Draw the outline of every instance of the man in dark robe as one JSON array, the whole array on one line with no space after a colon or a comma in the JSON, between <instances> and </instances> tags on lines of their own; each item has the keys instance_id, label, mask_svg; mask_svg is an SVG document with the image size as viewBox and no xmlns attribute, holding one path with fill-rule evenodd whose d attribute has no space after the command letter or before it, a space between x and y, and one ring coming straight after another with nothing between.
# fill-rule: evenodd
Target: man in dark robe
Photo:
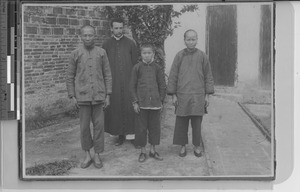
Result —
<instances>
[{"instance_id":1,"label":"man in dark robe","mask_svg":"<svg viewBox=\"0 0 300 192\"><path fill-rule=\"evenodd\" d=\"M111 70L112 74L112 93L110 98L111 103L110 107L106 109L105 120L105 131L110 134L119 136L117 141L116 146L122 145L127 135L134 136L134 115L133 107L131 101L131 97L129 89L129 83L131 78L131 74L133 66L137 63L137 50L136 45L134 41L124 36L123 31L124 23L122 19L115 19L111 21L111 25L112 37L107 40L103 45L103 47L107 53L109 60ZM134 140L134 137L130 138Z\"/></svg>"}]
</instances>

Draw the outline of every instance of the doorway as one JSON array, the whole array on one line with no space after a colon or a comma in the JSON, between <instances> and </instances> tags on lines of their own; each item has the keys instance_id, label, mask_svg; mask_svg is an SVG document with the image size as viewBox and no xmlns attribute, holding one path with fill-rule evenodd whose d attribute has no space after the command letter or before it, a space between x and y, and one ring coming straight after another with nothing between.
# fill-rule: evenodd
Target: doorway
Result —
<instances>
[{"instance_id":1,"label":"doorway","mask_svg":"<svg viewBox=\"0 0 300 192\"><path fill-rule=\"evenodd\" d=\"M236 5L216 5L207 7L206 36L206 53L208 54L212 69L215 85L228 86L234 86L236 81L237 50L237 14Z\"/></svg>"}]
</instances>

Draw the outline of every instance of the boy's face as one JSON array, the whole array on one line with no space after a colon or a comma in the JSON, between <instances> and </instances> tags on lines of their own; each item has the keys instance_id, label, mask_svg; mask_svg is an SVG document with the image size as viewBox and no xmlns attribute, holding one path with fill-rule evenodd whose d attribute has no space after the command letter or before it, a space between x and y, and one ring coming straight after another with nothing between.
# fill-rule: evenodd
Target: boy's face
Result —
<instances>
[{"instance_id":1,"label":"boy's face","mask_svg":"<svg viewBox=\"0 0 300 192\"><path fill-rule=\"evenodd\" d=\"M154 52L151 47L145 47L141 49L141 55L142 59L146 62L150 62L154 56Z\"/></svg>"},{"instance_id":2,"label":"boy's face","mask_svg":"<svg viewBox=\"0 0 300 192\"><path fill-rule=\"evenodd\" d=\"M83 42L84 46L88 48L93 47L95 38L95 32L93 28L89 27L86 27L82 29L81 34L81 39Z\"/></svg>"},{"instance_id":3,"label":"boy's face","mask_svg":"<svg viewBox=\"0 0 300 192\"><path fill-rule=\"evenodd\" d=\"M114 36L119 37L121 37L123 34L123 23L113 22L112 25L111 30Z\"/></svg>"},{"instance_id":4,"label":"boy's face","mask_svg":"<svg viewBox=\"0 0 300 192\"><path fill-rule=\"evenodd\" d=\"M187 33L184 40L185 41L185 45L186 45L188 49L192 49L195 48L195 47L197 43L198 37L197 39L197 35L194 31L191 31L187 32Z\"/></svg>"}]
</instances>

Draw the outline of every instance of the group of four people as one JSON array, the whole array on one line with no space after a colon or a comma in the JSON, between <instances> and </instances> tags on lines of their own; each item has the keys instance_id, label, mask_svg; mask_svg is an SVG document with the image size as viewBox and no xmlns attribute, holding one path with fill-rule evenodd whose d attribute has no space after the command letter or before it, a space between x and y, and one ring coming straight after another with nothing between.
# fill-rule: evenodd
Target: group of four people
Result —
<instances>
[{"instance_id":1,"label":"group of four people","mask_svg":"<svg viewBox=\"0 0 300 192\"><path fill-rule=\"evenodd\" d=\"M146 150L147 138L151 146L149 156L157 160L163 160L154 147L160 144L160 116L166 94L171 95L175 109L176 117L173 144L182 145L179 156L186 157L186 145L188 141L188 125L191 118L194 150L195 156L200 157L203 152L201 133L202 118L209 103L209 95L214 93L213 78L208 58L203 52L196 48L198 38L195 30L187 30L184 34L184 40L186 47L175 56L170 72L167 87L161 64L154 61L155 47L151 44L144 44L140 46L142 60L138 61L136 43L123 35L124 22L120 19L113 19L111 25L112 37L103 44L102 48L95 46L95 28L89 25L83 26L81 32L82 46L75 50L71 54L66 76L66 81L69 97L79 110L81 137L81 146L87 155L81 164L81 168L88 168L93 162L95 167L100 169L103 165L99 154L104 151L104 131L112 135L118 135L116 146L122 145L127 135L133 141L134 145L141 148L141 152L138 158L138 162L144 162L147 158ZM93 159L89 150L94 147L95 154ZM93 139L90 129L91 120L93 124Z\"/></svg>"}]
</instances>

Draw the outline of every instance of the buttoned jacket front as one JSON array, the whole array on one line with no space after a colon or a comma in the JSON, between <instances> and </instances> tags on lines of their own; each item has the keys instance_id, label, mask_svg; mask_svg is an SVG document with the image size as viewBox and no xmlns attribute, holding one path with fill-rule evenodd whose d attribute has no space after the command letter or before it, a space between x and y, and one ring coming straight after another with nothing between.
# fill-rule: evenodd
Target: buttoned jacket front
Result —
<instances>
[{"instance_id":1,"label":"buttoned jacket front","mask_svg":"<svg viewBox=\"0 0 300 192\"><path fill-rule=\"evenodd\" d=\"M132 73L131 86L131 91L133 99L133 102L138 102L139 106L142 107L146 108L151 107L161 107L161 106L166 94L166 84L164 76L163 71L159 65L153 62L147 64L143 62L141 62L134 66Z\"/></svg>"},{"instance_id":2,"label":"buttoned jacket front","mask_svg":"<svg viewBox=\"0 0 300 192\"><path fill-rule=\"evenodd\" d=\"M76 97L78 102L91 101L104 101L107 94L111 94L112 90L112 79L111 72L107 55L104 49L96 46L90 50L88 50L83 46L82 46L71 53L70 57L69 64L67 71L67 85L68 93L69 97Z\"/></svg>"},{"instance_id":3,"label":"buttoned jacket front","mask_svg":"<svg viewBox=\"0 0 300 192\"><path fill-rule=\"evenodd\" d=\"M201 116L205 114L205 94L214 94L214 82L211 68L210 63L208 57L205 53L200 50L196 48L191 51L190 52L187 48L177 53L175 57L171 68L169 77L168 81L167 92L170 95L176 95L178 100L178 104L176 110L176 116Z\"/></svg>"}]
</instances>

